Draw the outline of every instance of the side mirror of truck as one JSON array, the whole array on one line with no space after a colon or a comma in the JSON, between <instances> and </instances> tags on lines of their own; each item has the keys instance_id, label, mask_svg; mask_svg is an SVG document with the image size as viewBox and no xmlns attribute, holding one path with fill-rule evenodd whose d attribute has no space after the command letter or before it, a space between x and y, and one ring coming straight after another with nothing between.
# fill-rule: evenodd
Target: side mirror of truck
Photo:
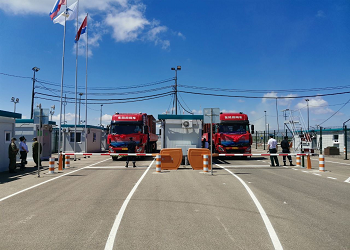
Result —
<instances>
[{"instance_id":1,"label":"side mirror of truck","mask_svg":"<svg viewBox=\"0 0 350 250\"><path fill-rule=\"evenodd\" d=\"M251 134L254 134L254 125L251 125Z\"/></svg>"}]
</instances>

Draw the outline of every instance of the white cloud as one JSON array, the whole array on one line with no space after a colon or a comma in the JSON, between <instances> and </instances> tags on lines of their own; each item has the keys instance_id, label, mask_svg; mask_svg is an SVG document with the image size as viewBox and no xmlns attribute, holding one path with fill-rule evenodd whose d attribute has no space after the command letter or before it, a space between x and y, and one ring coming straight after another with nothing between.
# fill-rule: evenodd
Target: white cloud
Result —
<instances>
[{"instance_id":1,"label":"white cloud","mask_svg":"<svg viewBox=\"0 0 350 250\"><path fill-rule=\"evenodd\" d=\"M277 97L277 93L273 92L269 92L271 93L267 93L262 96L265 98L262 99L262 103L266 103L266 101L272 97L275 98Z\"/></svg>"},{"instance_id":2,"label":"white cloud","mask_svg":"<svg viewBox=\"0 0 350 250\"><path fill-rule=\"evenodd\" d=\"M256 115L258 113L255 111L251 111L250 114L252 115Z\"/></svg>"},{"instance_id":3,"label":"white cloud","mask_svg":"<svg viewBox=\"0 0 350 250\"><path fill-rule=\"evenodd\" d=\"M328 102L323 99L321 98L323 97L317 97L315 98L309 98L309 109L311 113L318 114L322 114L333 113L334 111L328 107ZM299 102L296 106L297 109L306 109L307 107L307 103L303 98L303 100Z\"/></svg>"},{"instance_id":4,"label":"white cloud","mask_svg":"<svg viewBox=\"0 0 350 250\"><path fill-rule=\"evenodd\" d=\"M322 18L325 17L324 11L320 10L319 9L316 15L316 17Z\"/></svg>"},{"instance_id":5,"label":"white cloud","mask_svg":"<svg viewBox=\"0 0 350 250\"><path fill-rule=\"evenodd\" d=\"M278 99L278 104L284 106L290 106L292 101L296 98L284 98L282 99ZM297 97L297 95L293 94L289 94L285 97Z\"/></svg>"},{"instance_id":6,"label":"white cloud","mask_svg":"<svg viewBox=\"0 0 350 250\"><path fill-rule=\"evenodd\" d=\"M187 38L180 32L178 32L177 35L183 39L185 40Z\"/></svg>"},{"instance_id":7,"label":"white cloud","mask_svg":"<svg viewBox=\"0 0 350 250\"><path fill-rule=\"evenodd\" d=\"M86 0L79 2L79 13L84 13L89 12L89 22L88 26L89 32L89 56L92 56L92 49L98 47L104 34L108 33L112 35L116 42L132 42L137 40L142 41L150 41L164 49L170 48L170 41L161 37L168 34L168 26L160 25L160 21L156 20L149 21L145 16L146 6L139 0L108 0L100 1ZM27 14L37 14L46 15L49 20L49 14L55 1L41 0L37 0L34 5L32 0L0 0L0 8L10 14L20 15ZM79 54L85 55L85 43L79 42ZM183 38L185 38L181 32L178 32L177 35ZM81 39L84 41L84 34ZM98 18L102 22L97 22ZM60 8L62 12L64 7Z\"/></svg>"},{"instance_id":8,"label":"white cloud","mask_svg":"<svg viewBox=\"0 0 350 250\"><path fill-rule=\"evenodd\" d=\"M239 113L235 110L230 110L222 109L224 110L220 110L220 112L225 113Z\"/></svg>"},{"instance_id":9,"label":"white cloud","mask_svg":"<svg viewBox=\"0 0 350 250\"><path fill-rule=\"evenodd\" d=\"M239 99L238 102L240 103L244 103L246 101L242 99Z\"/></svg>"},{"instance_id":10,"label":"white cloud","mask_svg":"<svg viewBox=\"0 0 350 250\"><path fill-rule=\"evenodd\" d=\"M74 124L75 122L75 114L71 113L66 113L65 116L65 120L66 120L68 124ZM55 121L58 125L60 120L60 115L58 114L59 115L54 115L52 116L52 120ZM64 115L62 113L62 124L64 124L63 117L64 119ZM77 122L78 124L78 120L77 118ZM78 114L77 117L78 119Z\"/></svg>"}]
</instances>

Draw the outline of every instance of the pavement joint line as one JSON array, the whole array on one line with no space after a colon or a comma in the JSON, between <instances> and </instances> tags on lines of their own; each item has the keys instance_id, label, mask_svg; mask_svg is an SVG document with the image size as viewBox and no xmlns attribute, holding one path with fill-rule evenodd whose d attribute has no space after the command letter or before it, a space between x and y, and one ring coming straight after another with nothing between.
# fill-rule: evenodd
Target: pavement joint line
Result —
<instances>
[{"instance_id":1,"label":"pavement joint line","mask_svg":"<svg viewBox=\"0 0 350 250\"><path fill-rule=\"evenodd\" d=\"M259 201L256 197L253 192L249 187L244 181L244 180L229 170L222 166L218 164L214 165L218 166L228 172L240 181L241 183L245 188L251 197L259 212L262 218L274 247L274 249L278 250L282 250L283 248L279 239L265 211Z\"/></svg>"},{"instance_id":2,"label":"pavement joint line","mask_svg":"<svg viewBox=\"0 0 350 250\"><path fill-rule=\"evenodd\" d=\"M1 202L7 199L24 192L34 188L42 185L57 179L73 173L81 170L86 168L90 166L93 166L97 164L101 163L105 161L109 160L111 159L106 159L104 160L103 160L93 164L86 167L81 168L70 172L53 178L49 180L42 182L28 188L26 188L22 190L7 196L0 199L0 203Z\"/></svg>"},{"instance_id":3,"label":"pavement joint line","mask_svg":"<svg viewBox=\"0 0 350 250\"><path fill-rule=\"evenodd\" d=\"M116 238L117 232L127 206L133 195L141 182L155 161L155 159L153 159L153 160L140 178L134 186L130 192L127 197L124 201L122 206L119 211L114 222L109 235L104 249L107 250L113 250L113 246Z\"/></svg>"}]
</instances>

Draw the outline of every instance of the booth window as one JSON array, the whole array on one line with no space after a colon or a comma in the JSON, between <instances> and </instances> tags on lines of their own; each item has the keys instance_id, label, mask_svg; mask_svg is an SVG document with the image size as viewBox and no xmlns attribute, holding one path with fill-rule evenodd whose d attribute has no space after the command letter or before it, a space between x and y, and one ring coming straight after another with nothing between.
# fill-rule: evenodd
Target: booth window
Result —
<instances>
[{"instance_id":1,"label":"booth window","mask_svg":"<svg viewBox=\"0 0 350 250\"><path fill-rule=\"evenodd\" d=\"M77 132L76 135L76 142L81 142L81 132ZM74 142L74 132L71 132L70 135L70 142Z\"/></svg>"},{"instance_id":2,"label":"booth window","mask_svg":"<svg viewBox=\"0 0 350 250\"><path fill-rule=\"evenodd\" d=\"M11 142L11 132L9 131L5 131L5 142Z\"/></svg>"},{"instance_id":3,"label":"booth window","mask_svg":"<svg viewBox=\"0 0 350 250\"><path fill-rule=\"evenodd\" d=\"M93 133L93 142L96 142L96 133Z\"/></svg>"}]
</instances>

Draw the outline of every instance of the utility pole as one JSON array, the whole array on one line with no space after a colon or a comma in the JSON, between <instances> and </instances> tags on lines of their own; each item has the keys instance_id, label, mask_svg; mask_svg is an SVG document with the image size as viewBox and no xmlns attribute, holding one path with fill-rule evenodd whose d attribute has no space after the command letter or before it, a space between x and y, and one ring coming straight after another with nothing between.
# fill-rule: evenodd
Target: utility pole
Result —
<instances>
[{"instance_id":1,"label":"utility pole","mask_svg":"<svg viewBox=\"0 0 350 250\"><path fill-rule=\"evenodd\" d=\"M80 113L81 101L81 97L83 94L84 93L79 93L80 98L79 103L79 117L78 124L80 125L81 124L80 117Z\"/></svg>"},{"instance_id":2,"label":"utility pole","mask_svg":"<svg viewBox=\"0 0 350 250\"><path fill-rule=\"evenodd\" d=\"M175 98L174 98L175 100L175 113L177 116L177 104L178 100L177 95L177 71L180 70L181 70L181 66L177 66L177 68L172 68L170 69L175 71L175 94L174 92Z\"/></svg>"},{"instance_id":3,"label":"utility pole","mask_svg":"<svg viewBox=\"0 0 350 250\"><path fill-rule=\"evenodd\" d=\"M63 121L64 125L66 123L65 116L67 102L66 99L66 93L65 95L65 99L62 104L64 105L64 115L63 119L64 117Z\"/></svg>"},{"instance_id":4,"label":"utility pole","mask_svg":"<svg viewBox=\"0 0 350 250\"><path fill-rule=\"evenodd\" d=\"M309 126L309 99L305 99L305 100L307 103L307 111L308 125L308 132L309 134L309 129L310 131Z\"/></svg>"},{"instance_id":5,"label":"utility pole","mask_svg":"<svg viewBox=\"0 0 350 250\"><path fill-rule=\"evenodd\" d=\"M102 110L103 104L101 104L101 108L100 121L100 126L102 126Z\"/></svg>"},{"instance_id":6,"label":"utility pole","mask_svg":"<svg viewBox=\"0 0 350 250\"><path fill-rule=\"evenodd\" d=\"M35 73L39 71L40 69L41 68L33 67L32 69L34 73L33 80L32 92L32 96L31 111L31 119L34 119L33 115L34 103L34 96L35 80L36 82L35 77Z\"/></svg>"}]
</instances>

